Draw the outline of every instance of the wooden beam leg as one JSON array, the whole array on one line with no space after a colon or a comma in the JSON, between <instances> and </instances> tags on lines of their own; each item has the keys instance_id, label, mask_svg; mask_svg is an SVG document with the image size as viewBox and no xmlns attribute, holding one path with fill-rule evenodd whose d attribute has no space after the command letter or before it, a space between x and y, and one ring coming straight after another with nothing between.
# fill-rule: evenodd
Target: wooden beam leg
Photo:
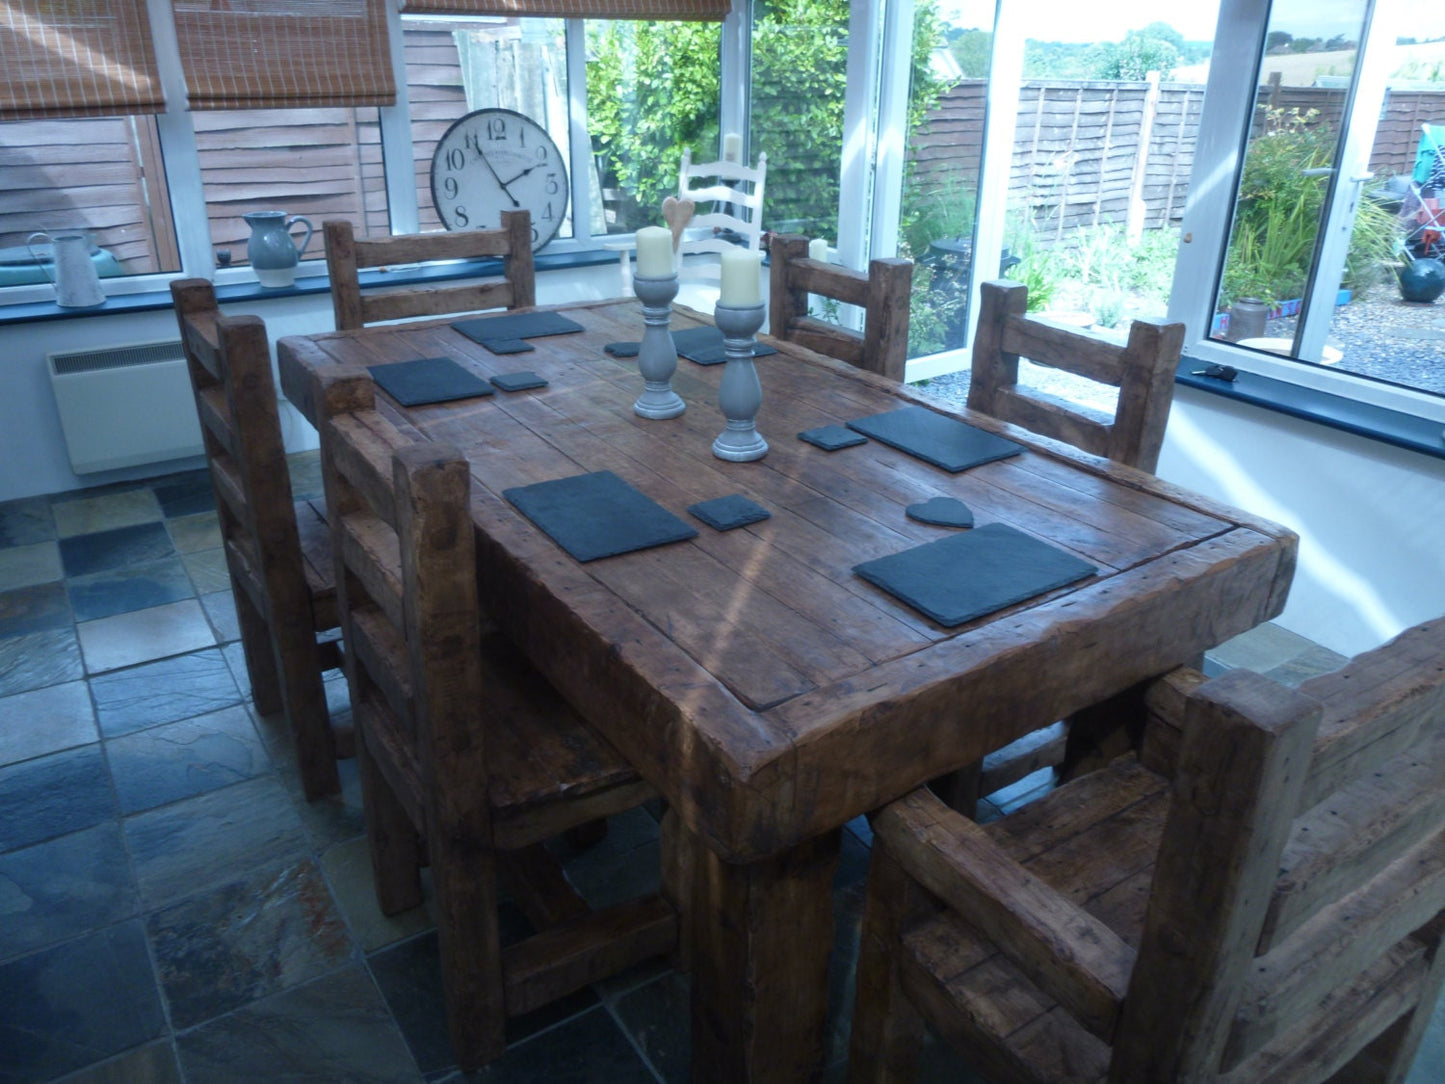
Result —
<instances>
[{"instance_id":1,"label":"wooden beam leg","mask_svg":"<svg viewBox=\"0 0 1445 1084\"><path fill-rule=\"evenodd\" d=\"M929 789L952 809L961 813L971 819L977 819L977 808L981 794L982 762L978 761L932 780L928 784Z\"/></svg>"},{"instance_id":2,"label":"wooden beam leg","mask_svg":"<svg viewBox=\"0 0 1445 1084\"><path fill-rule=\"evenodd\" d=\"M695 848L696 868L693 899L692 1078L694 1082L808 1081L821 1073L828 997L827 972L833 937L831 886L840 850L841 830L833 830L775 857L747 865L726 864L706 848Z\"/></svg>"},{"instance_id":3,"label":"wooden beam leg","mask_svg":"<svg viewBox=\"0 0 1445 1084\"><path fill-rule=\"evenodd\" d=\"M281 630L276 642L284 705L298 755L298 766L307 801L340 792L341 784L336 763L337 753L331 727L314 635L309 629Z\"/></svg>"},{"instance_id":4,"label":"wooden beam leg","mask_svg":"<svg viewBox=\"0 0 1445 1084\"><path fill-rule=\"evenodd\" d=\"M1067 720L1068 733L1063 763L1060 770L1060 782L1065 782L1103 767L1117 757L1141 746L1148 717L1143 696L1151 682L1143 682L1099 703L1076 713Z\"/></svg>"},{"instance_id":5,"label":"wooden beam leg","mask_svg":"<svg viewBox=\"0 0 1445 1084\"><path fill-rule=\"evenodd\" d=\"M692 897L695 874L695 853L702 845L687 829L674 809L669 806L664 813L660 826L661 862L661 893L673 906L679 917L679 935L671 964L681 974L690 974L692 967Z\"/></svg>"}]
</instances>

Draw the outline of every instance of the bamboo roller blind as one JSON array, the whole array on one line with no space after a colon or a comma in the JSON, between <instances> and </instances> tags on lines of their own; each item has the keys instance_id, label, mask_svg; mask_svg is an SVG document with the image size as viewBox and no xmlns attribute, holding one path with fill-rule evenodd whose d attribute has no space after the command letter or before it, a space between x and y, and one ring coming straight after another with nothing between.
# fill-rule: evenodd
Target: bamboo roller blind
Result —
<instances>
[{"instance_id":1,"label":"bamboo roller blind","mask_svg":"<svg viewBox=\"0 0 1445 1084\"><path fill-rule=\"evenodd\" d=\"M407 13L455 15L463 14L579 18L620 18L650 20L722 20L729 12L732 0L405 0L404 9Z\"/></svg>"},{"instance_id":2,"label":"bamboo roller blind","mask_svg":"<svg viewBox=\"0 0 1445 1084\"><path fill-rule=\"evenodd\" d=\"M194 109L258 109L392 104L396 93L387 36L386 0L172 0L190 106Z\"/></svg>"},{"instance_id":3,"label":"bamboo roller blind","mask_svg":"<svg viewBox=\"0 0 1445 1084\"><path fill-rule=\"evenodd\" d=\"M109 116L160 112L163 108L163 97L154 55L145 0L0 0L0 120L14 120L87 116Z\"/></svg>"}]
</instances>

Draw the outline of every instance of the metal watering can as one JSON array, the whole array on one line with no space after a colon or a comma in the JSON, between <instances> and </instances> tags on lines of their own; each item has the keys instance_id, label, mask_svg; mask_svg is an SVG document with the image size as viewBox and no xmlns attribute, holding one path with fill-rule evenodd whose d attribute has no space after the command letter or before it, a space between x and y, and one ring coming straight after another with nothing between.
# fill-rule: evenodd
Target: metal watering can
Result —
<instances>
[{"instance_id":1,"label":"metal watering can","mask_svg":"<svg viewBox=\"0 0 1445 1084\"><path fill-rule=\"evenodd\" d=\"M97 271L91 257L92 243L90 234L84 231L66 231L56 233L36 232L27 237L27 247L48 278L54 283L56 291L56 304L62 307L88 308L104 304L105 296ZM45 266L50 262L35 246L37 239L51 244L54 270L53 275Z\"/></svg>"}]
</instances>

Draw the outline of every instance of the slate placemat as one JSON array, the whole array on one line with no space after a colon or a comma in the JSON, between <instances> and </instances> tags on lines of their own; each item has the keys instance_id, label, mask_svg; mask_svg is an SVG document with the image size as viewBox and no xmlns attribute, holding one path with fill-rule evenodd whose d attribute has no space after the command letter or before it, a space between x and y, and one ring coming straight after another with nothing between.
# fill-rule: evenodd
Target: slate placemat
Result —
<instances>
[{"instance_id":1,"label":"slate placemat","mask_svg":"<svg viewBox=\"0 0 1445 1084\"><path fill-rule=\"evenodd\" d=\"M529 370L522 370L513 372L496 375L490 378L490 382L497 388L503 391L512 392L541 388L548 386L548 381Z\"/></svg>"},{"instance_id":2,"label":"slate placemat","mask_svg":"<svg viewBox=\"0 0 1445 1084\"><path fill-rule=\"evenodd\" d=\"M861 434L839 425L828 425L798 432L799 439L828 451L833 451L867 443L867 438Z\"/></svg>"},{"instance_id":3,"label":"slate placemat","mask_svg":"<svg viewBox=\"0 0 1445 1084\"><path fill-rule=\"evenodd\" d=\"M995 523L856 565L852 571L948 628L1097 573L1097 567L1009 526Z\"/></svg>"},{"instance_id":4,"label":"slate placemat","mask_svg":"<svg viewBox=\"0 0 1445 1084\"><path fill-rule=\"evenodd\" d=\"M698 531L608 470L507 489L502 495L580 563L695 537Z\"/></svg>"},{"instance_id":5,"label":"slate placemat","mask_svg":"<svg viewBox=\"0 0 1445 1084\"><path fill-rule=\"evenodd\" d=\"M955 472L1020 453L1024 447L1014 442L921 406L908 406L896 410L849 421L848 427L951 472Z\"/></svg>"},{"instance_id":6,"label":"slate placemat","mask_svg":"<svg viewBox=\"0 0 1445 1084\"><path fill-rule=\"evenodd\" d=\"M724 531L762 521L771 517L771 513L764 507L740 494L733 494L698 503L688 507L688 512L717 530Z\"/></svg>"},{"instance_id":7,"label":"slate placemat","mask_svg":"<svg viewBox=\"0 0 1445 1084\"><path fill-rule=\"evenodd\" d=\"M485 344L490 340L515 340L580 332L584 329L581 325L560 313L543 311L527 313L513 313L454 322L451 326L474 341Z\"/></svg>"},{"instance_id":8,"label":"slate placemat","mask_svg":"<svg viewBox=\"0 0 1445 1084\"><path fill-rule=\"evenodd\" d=\"M673 338L679 356L701 365L712 365L724 363L726 359L722 332L715 327L706 325L673 332ZM761 357L777 353L776 349L754 341L753 357Z\"/></svg>"},{"instance_id":9,"label":"slate placemat","mask_svg":"<svg viewBox=\"0 0 1445 1084\"><path fill-rule=\"evenodd\" d=\"M493 393L492 385L446 357L435 357L369 366L368 370L375 382L402 406L415 406L489 395Z\"/></svg>"}]
</instances>

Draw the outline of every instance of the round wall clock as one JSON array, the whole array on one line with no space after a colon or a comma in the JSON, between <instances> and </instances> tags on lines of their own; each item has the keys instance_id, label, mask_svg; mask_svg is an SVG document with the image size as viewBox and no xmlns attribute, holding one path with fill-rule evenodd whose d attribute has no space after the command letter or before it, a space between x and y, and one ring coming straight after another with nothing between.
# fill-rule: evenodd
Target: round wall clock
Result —
<instances>
[{"instance_id":1,"label":"round wall clock","mask_svg":"<svg viewBox=\"0 0 1445 1084\"><path fill-rule=\"evenodd\" d=\"M530 210L534 252L553 238L565 216L569 192L565 160L545 130L530 118L509 109L487 108L469 113L452 124L437 144L430 169L433 203L448 230L499 229L502 210Z\"/></svg>"}]
</instances>

